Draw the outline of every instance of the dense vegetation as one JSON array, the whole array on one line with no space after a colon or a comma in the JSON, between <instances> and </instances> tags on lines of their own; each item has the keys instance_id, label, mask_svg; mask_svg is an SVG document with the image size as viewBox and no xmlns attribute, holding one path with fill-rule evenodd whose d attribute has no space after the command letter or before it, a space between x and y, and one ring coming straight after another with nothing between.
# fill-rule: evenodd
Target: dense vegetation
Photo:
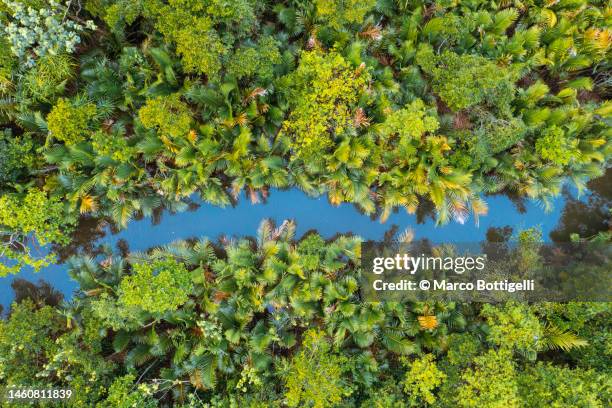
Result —
<instances>
[{"instance_id":1,"label":"dense vegetation","mask_svg":"<svg viewBox=\"0 0 612 408\"><path fill-rule=\"evenodd\" d=\"M296 186L311 195L327 194L331 203L351 202L384 220L395 207L414 212L423 202L434 207L439 222L481 215L488 211L482 195L500 193L548 201L568 179L580 186L603 171L610 156L610 28L611 9L605 1L567 0L554 2L422 1L365 0L261 2L257 1L115 0L68 1L65 5L46 0L3 1L0 6L0 126L0 194L4 257L16 258L0 274L18 270L22 263L40 266L51 259L36 257L31 250L32 239L42 244L63 240L80 213L110 218L123 228L133 216L147 215L160 206L179 210L194 193L212 204L229 205L244 191L255 202L268 195L269 189Z\"/></svg>"},{"instance_id":2,"label":"dense vegetation","mask_svg":"<svg viewBox=\"0 0 612 408\"><path fill-rule=\"evenodd\" d=\"M610 350L610 310L607 303L471 304L432 302L364 302L359 290L361 240L344 235L327 242L314 232L298 241L294 239L295 224L287 221L277 228L264 221L255 237L214 245L207 240L184 241L123 257L108 252L96 262L88 257L74 258L69 264L70 273L80 284L80 292L69 305L57 306L57 296L45 286L38 288L22 283L8 320L0 322L0 386L71 387L75 395L66 406L133 407L177 406L240 407L402 407L409 406L468 407L606 407L611 403ZM518 235L519 242L532 242L537 233L528 230ZM515 258L533 263L530 252L519 248Z\"/></svg>"},{"instance_id":3,"label":"dense vegetation","mask_svg":"<svg viewBox=\"0 0 612 408\"><path fill-rule=\"evenodd\" d=\"M53 262L55 255L37 249L48 244L67 245L82 215L110 220L123 229L133 217L149 216L161 208L182 210L194 196L217 205L230 205L244 193L254 203L266 198L272 189L296 187L311 195L327 195L332 205L349 202L384 221L398 207L412 213L431 206L439 223L487 214L486 195L499 193L541 200L545 205L569 180L580 189L606 169L612 155L610 85L612 7L604 0L520 1L287 0L283 1L223 0L0 0L0 276ZM141 254L73 258L69 270L81 287L75 299L63 305L48 286L16 285L22 291L0 325L0 392L12 387L71 387L75 392L67 407L212 406L216 407L333 406L394 407L412 406L469 407L610 407L610 307L604 303L481 304L364 302L359 293L359 238L342 236L328 243L314 233L295 241L292 222L276 227L264 222L256 238L213 245L207 241L178 243ZM558 236L565 239L576 232L588 237L602 230L593 226L573 231L569 214ZM597 223L611 214L599 208Z\"/></svg>"}]
</instances>

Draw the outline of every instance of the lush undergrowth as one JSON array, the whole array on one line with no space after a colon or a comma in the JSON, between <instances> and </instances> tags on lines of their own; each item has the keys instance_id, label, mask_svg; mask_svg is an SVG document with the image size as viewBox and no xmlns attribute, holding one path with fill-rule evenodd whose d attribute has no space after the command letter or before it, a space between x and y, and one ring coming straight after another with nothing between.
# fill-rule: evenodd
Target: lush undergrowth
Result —
<instances>
[{"instance_id":1,"label":"lush undergrowth","mask_svg":"<svg viewBox=\"0 0 612 408\"><path fill-rule=\"evenodd\" d=\"M255 237L214 245L207 240L184 242L122 257L108 253L97 261L77 257L70 262L70 274L80 283L80 291L69 305L57 306L57 297L47 288L24 285L7 321L0 321L0 389L60 387L73 389L73 396L66 406L133 407L181 406L246 407L397 407L418 406L459 407L604 407L610 405L610 310L607 303L468 304L433 302L364 302L360 293L360 238L343 236L327 242L315 233L296 241L293 236L296 225L287 221L277 228L265 221ZM508 256L519 263L538 262L525 249ZM519 240L529 243L532 231Z\"/></svg>"},{"instance_id":2,"label":"lush undergrowth","mask_svg":"<svg viewBox=\"0 0 612 408\"><path fill-rule=\"evenodd\" d=\"M68 1L68 7L45 0L2 1L0 19L0 124L0 222L5 236L3 254L18 259L0 273L15 271L24 263L38 266L46 261L28 253L28 239L60 243L80 212L110 218L123 227L134 215L149 214L161 205L179 210L193 193L212 203L227 206L244 191L255 202L266 196L270 187L296 186L312 195L327 194L332 203L350 202L385 219L393 208L402 207L412 213L423 201L433 205L440 222L487 213L483 195L499 192L544 200L558 193L565 179L580 186L601 173L610 156L610 103L610 8L606 1L566 0L556 2L420 1L367 0L262 2L258 1L122 0Z\"/></svg>"},{"instance_id":3,"label":"lush undergrowth","mask_svg":"<svg viewBox=\"0 0 612 408\"><path fill-rule=\"evenodd\" d=\"M47 244L66 245L81 214L110 220L124 228L132 217L149 216L159 209L181 210L194 195L215 205L229 205L244 194L255 203L266 198L272 188L296 187L312 195L326 195L332 204L350 202L384 220L398 207L414 213L421 206L433 208L440 223L487 214L486 195L499 193L548 201L569 180L581 189L608 166L612 151L609 95L612 8L605 0L519 1L292 0L276 2L249 0L76 0L61 4L48 0L0 1L0 276L53 262L53 254L41 257L36 249ZM291 221L276 228L265 222L255 239L226 242L216 247L207 242L182 242L145 253L72 259L69 270L81 287L76 297L63 305L49 287L25 284L0 326L0 392L12 387L73 389L73 397L63 405L77 407L213 406L218 407L400 407L407 406L472 407L610 407L610 311L607 303L470 304L441 302L365 302L360 293L359 238L343 236L327 243L314 233L296 242ZM564 234L579 233L568 218Z\"/></svg>"}]
</instances>

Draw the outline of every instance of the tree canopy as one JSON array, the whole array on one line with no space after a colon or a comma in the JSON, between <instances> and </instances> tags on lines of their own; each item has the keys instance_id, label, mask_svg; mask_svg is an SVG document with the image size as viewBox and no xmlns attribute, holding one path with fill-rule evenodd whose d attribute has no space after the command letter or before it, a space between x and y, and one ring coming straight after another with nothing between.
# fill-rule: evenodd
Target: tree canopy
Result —
<instances>
[{"instance_id":1,"label":"tree canopy","mask_svg":"<svg viewBox=\"0 0 612 408\"><path fill-rule=\"evenodd\" d=\"M396 301L370 302L363 298L359 285L361 273L359 237L340 236L328 242L314 232L296 239L294 222L288 221L277 227L265 220L254 237L214 243L205 239L178 242L121 257L109 249L96 260L77 256L69 262L70 275L79 282L79 291L70 303L58 304L55 294L42 285L20 292L19 302L12 304L7 320L0 320L0 392L15 387L52 387L73 389L75 397L65 401L65 406L287 407L487 407L608 406L610 401L609 351L610 311L608 303L508 303L498 304Z\"/></svg>"},{"instance_id":2,"label":"tree canopy","mask_svg":"<svg viewBox=\"0 0 612 408\"><path fill-rule=\"evenodd\" d=\"M235 203L243 194L255 204L281 188L297 188L312 196L326 196L333 205L349 203L384 222L397 208L413 213L433 208L438 224L486 215L488 195L499 194L538 200L545 206L570 183L580 191L609 167L612 150L610 87L611 5L603 0L520 1L448 0L233 0L0 0L0 277L29 266L37 270L55 260L57 246L71 245L76 222L90 216L125 229L132 218L153 216L159 209L185 210L194 197L221 207ZM19 387L73 389L69 407L405 407L487 407L610 406L610 311L607 303L469 304L454 302L366 302L361 295L360 238L346 235L327 241L315 233L296 239L293 221L277 227L265 221L254 239L245 237L214 245L208 240L189 240L139 253L117 255L107 248L95 255L72 258L68 269L80 286L74 298L64 303L47 286L16 284L21 292L0 323L0 395ZM610 242L610 233L601 225L583 225L584 238L564 227L556 237ZM537 251L524 250L512 264L518 271L541 261ZM534 229L517 234L523 249L542 238ZM500 230L489 235L506 240L512 231Z\"/></svg>"}]
</instances>

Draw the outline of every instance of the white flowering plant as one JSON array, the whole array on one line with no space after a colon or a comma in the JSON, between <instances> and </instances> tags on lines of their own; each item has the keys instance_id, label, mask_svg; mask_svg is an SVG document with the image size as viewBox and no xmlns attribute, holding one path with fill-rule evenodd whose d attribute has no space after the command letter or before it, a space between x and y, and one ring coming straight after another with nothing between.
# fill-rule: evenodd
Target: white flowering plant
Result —
<instances>
[{"instance_id":1,"label":"white flowering plant","mask_svg":"<svg viewBox=\"0 0 612 408\"><path fill-rule=\"evenodd\" d=\"M69 18L69 12L73 1L69 0L64 5L53 0L49 0L48 7L36 10L32 7L27 7L19 1L1 0L8 7L10 18L7 24L0 24L0 30L8 39L11 46L11 52L29 67L33 66L37 58L48 55L56 55L64 53L70 54L74 52L76 47L81 41L80 34L86 30L95 30L96 26L93 21L89 20L80 23Z\"/></svg>"}]
</instances>

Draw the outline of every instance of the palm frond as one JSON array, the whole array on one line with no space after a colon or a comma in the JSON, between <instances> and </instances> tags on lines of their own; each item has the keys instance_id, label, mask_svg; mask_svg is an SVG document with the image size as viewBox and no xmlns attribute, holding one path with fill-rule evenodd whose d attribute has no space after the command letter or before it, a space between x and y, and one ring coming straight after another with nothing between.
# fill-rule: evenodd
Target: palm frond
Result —
<instances>
[{"instance_id":1,"label":"palm frond","mask_svg":"<svg viewBox=\"0 0 612 408\"><path fill-rule=\"evenodd\" d=\"M568 331L564 331L554 325L549 323L544 328L542 336L538 341L541 350L558 350L569 351L575 348L588 346L588 341L579 337L573 333Z\"/></svg>"}]
</instances>

